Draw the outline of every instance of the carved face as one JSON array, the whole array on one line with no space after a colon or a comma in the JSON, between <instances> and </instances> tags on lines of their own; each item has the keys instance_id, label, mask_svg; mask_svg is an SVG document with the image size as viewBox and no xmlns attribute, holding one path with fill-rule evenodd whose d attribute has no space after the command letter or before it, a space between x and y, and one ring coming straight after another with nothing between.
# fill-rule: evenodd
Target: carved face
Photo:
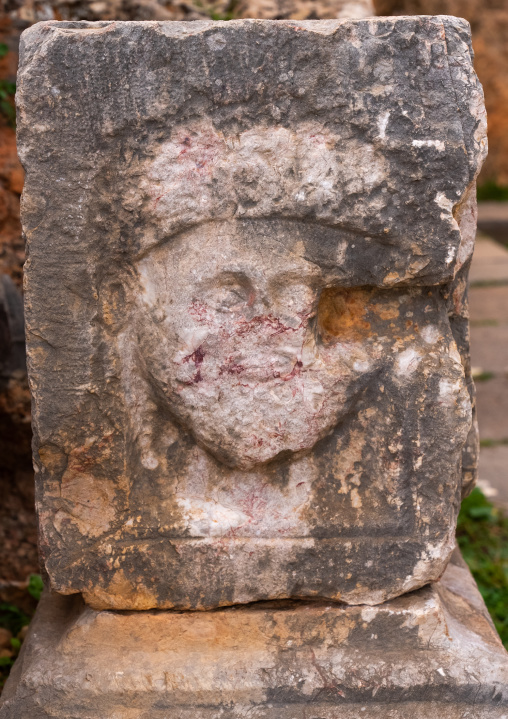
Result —
<instances>
[{"instance_id":1,"label":"carved face","mask_svg":"<svg viewBox=\"0 0 508 719\"><path fill-rule=\"evenodd\" d=\"M152 250L137 263L142 292L137 293L136 331L145 371L155 392L166 399L172 413L210 453L227 465L245 470L283 455L308 451L350 411L354 400L400 344L400 333L394 323L380 336L370 331L369 316L403 317L416 297L396 291L330 288L321 268L305 257L304 225L295 236L295 223L253 221L203 224ZM405 361L410 374L412 362L416 367L424 353L410 349Z\"/></svg>"}]
</instances>

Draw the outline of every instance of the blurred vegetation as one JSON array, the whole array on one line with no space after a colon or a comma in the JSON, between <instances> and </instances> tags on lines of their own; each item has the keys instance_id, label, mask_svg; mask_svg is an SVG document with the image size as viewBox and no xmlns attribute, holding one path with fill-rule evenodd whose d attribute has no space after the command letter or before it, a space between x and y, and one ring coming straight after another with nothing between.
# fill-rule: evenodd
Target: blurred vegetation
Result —
<instances>
[{"instance_id":1,"label":"blurred vegetation","mask_svg":"<svg viewBox=\"0 0 508 719\"><path fill-rule=\"evenodd\" d=\"M488 371L481 370L483 371L476 373L472 376L476 383L477 382L482 382L487 381L495 377L494 372Z\"/></svg>"},{"instance_id":2,"label":"blurred vegetation","mask_svg":"<svg viewBox=\"0 0 508 719\"><path fill-rule=\"evenodd\" d=\"M201 0L194 0L193 5L196 9L205 13L213 20L226 21L234 19L236 18L235 12L238 4L238 0L230 0L225 7L221 4L214 3L210 4Z\"/></svg>"},{"instance_id":3,"label":"blurred vegetation","mask_svg":"<svg viewBox=\"0 0 508 719\"><path fill-rule=\"evenodd\" d=\"M15 115L14 97L16 89L16 84L4 79L0 79L0 113L10 126L14 126L16 114ZM0 43L0 60L4 58L10 50L5 43Z\"/></svg>"},{"instance_id":4,"label":"blurred vegetation","mask_svg":"<svg viewBox=\"0 0 508 719\"><path fill-rule=\"evenodd\" d=\"M480 447L486 447L507 446L508 444L508 439L504 438L505 439L481 439L480 442Z\"/></svg>"},{"instance_id":5,"label":"blurred vegetation","mask_svg":"<svg viewBox=\"0 0 508 719\"><path fill-rule=\"evenodd\" d=\"M508 648L508 519L501 510L493 506L477 487L463 502L458 520L457 539L463 556L471 570L497 629L506 648Z\"/></svg>"},{"instance_id":6,"label":"blurred vegetation","mask_svg":"<svg viewBox=\"0 0 508 719\"><path fill-rule=\"evenodd\" d=\"M31 616L14 604L4 602L0 604L0 629L6 630L11 633L10 646L0 650L0 693L9 674L11 668L20 651L22 643L26 634L26 630L31 620ZM27 593L38 602L43 591L43 583L40 575L32 574L29 579Z\"/></svg>"},{"instance_id":7,"label":"blurred vegetation","mask_svg":"<svg viewBox=\"0 0 508 719\"><path fill-rule=\"evenodd\" d=\"M499 185L494 181L490 180L477 187L477 197L478 201L497 201L501 202L508 201L508 186Z\"/></svg>"}]
</instances>

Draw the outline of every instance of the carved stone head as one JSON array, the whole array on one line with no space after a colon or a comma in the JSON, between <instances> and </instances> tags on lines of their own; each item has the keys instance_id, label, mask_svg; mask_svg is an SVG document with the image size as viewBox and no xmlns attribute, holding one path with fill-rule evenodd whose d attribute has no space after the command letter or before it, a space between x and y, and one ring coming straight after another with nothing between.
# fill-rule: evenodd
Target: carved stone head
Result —
<instances>
[{"instance_id":1,"label":"carved stone head","mask_svg":"<svg viewBox=\"0 0 508 719\"><path fill-rule=\"evenodd\" d=\"M128 28L121 23L88 30L71 24L48 25L47 54L66 52L68 66L88 62L111 79L98 100L84 98L74 75L48 60L47 80L59 98L47 130L24 119L21 85L21 151L28 172L23 221L32 246L27 274L29 350L34 402L43 555L54 587L63 592L81 591L92 606L122 609L160 607L201 608L284 597L325 597L352 603L378 603L439 577L451 552L463 472L471 472L475 438L467 351L466 278L475 232L474 182L484 153L483 106L461 20L395 19L348 22L188 24L142 25L137 45L149 49L132 75L133 47L121 41ZM49 180L43 154L68 133L74 138L70 157L54 151ZM82 139L73 119L84 103L91 114ZM34 83L26 57L22 82ZM39 222L42 200L52 223ZM461 119L457 117L456 97L463 98Z\"/></svg>"}]
</instances>

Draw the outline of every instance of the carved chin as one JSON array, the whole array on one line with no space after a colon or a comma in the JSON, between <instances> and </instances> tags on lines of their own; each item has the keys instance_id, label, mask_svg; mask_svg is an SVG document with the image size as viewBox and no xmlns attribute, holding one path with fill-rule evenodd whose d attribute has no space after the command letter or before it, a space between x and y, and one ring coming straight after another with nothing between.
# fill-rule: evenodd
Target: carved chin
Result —
<instances>
[{"instance_id":1,"label":"carved chin","mask_svg":"<svg viewBox=\"0 0 508 719\"><path fill-rule=\"evenodd\" d=\"M236 388L226 397L209 396L208 400L191 389L180 393L179 412L180 418L192 431L198 443L211 453L219 461L233 468L248 470L260 464L267 463L287 454L299 454L307 452L320 440L332 432L347 407L343 390L324 393L322 385L316 380L314 383L287 383L283 386L268 383L251 387Z\"/></svg>"},{"instance_id":2,"label":"carved chin","mask_svg":"<svg viewBox=\"0 0 508 719\"><path fill-rule=\"evenodd\" d=\"M337 421L333 421L311 431L306 430L302 425L299 432L296 426L292 432L281 432L279 436L276 431L262 426L256 423L240 429L234 426L225 424L218 424L212 433L207 427L195 422L192 427L193 433L198 443L202 446L219 461L233 468L244 470L253 469L256 465L268 463L278 458L285 458L289 455L303 454L312 449L315 443L331 432Z\"/></svg>"},{"instance_id":3,"label":"carved chin","mask_svg":"<svg viewBox=\"0 0 508 719\"><path fill-rule=\"evenodd\" d=\"M267 434L253 432L244 437L236 437L234 444L227 446L225 442L214 443L209 436L200 434L198 430L193 432L199 444L203 447L219 462L231 468L246 471L252 470L259 466L278 459L289 459L289 457L302 455L311 450L315 443L331 431L332 427L318 436L312 437L312 441L307 443L299 442L297 437L278 442Z\"/></svg>"}]
</instances>

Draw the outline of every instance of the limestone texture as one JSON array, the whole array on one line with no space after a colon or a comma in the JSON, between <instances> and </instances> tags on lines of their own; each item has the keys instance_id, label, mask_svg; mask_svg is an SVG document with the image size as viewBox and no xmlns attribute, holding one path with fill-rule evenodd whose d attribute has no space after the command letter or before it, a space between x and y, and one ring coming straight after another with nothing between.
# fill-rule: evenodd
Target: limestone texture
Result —
<instances>
[{"instance_id":1,"label":"limestone texture","mask_svg":"<svg viewBox=\"0 0 508 719\"><path fill-rule=\"evenodd\" d=\"M493 181L500 185L508 185L508 85L505 80L508 63L508 4L503 0L375 0L376 15L391 15L436 14L457 15L468 20L472 28L475 57L475 68L485 91L486 107L488 118L489 154L479 178L479 184L489 181Z\"/></svg>"},{"instance_id":2,"label":"limestone texture","mask_svg":"<svg viewBox=\"0 0 508 719\"><path fill-rule=\"evenodd\" d=\"M97 611L85 606L80 598L45 595L38 610L21 654L2 695L1 719L232 719L409 719L506 719L508 715L508 656L498 637L472 577L459 555L451 562L440 582L376 607L350 607L322 601L278 601L206 612L122 612Z\"/></svg>"},{"instance_id":3,"label":"limestone texture","mask_svg":"<svg viewBox=\"0 0 508 719\"><path fill-rule=\"evenodd\" d=\"M440 578L451 554L460 495L474 484L477 441L468 355L467 276L476 226L475 180L486 152L483 95L472 66L469 28L466 22L445 16L333 21L293 21L40 23L23 33L17 97L19 153L27 175L21 210L29 252L26 268L26 312L41 553L53 590L65 594L80 593L95 609L205 609L260 600L319 597L355 604L376 604Z\"/></svg>"}]
</instances>

